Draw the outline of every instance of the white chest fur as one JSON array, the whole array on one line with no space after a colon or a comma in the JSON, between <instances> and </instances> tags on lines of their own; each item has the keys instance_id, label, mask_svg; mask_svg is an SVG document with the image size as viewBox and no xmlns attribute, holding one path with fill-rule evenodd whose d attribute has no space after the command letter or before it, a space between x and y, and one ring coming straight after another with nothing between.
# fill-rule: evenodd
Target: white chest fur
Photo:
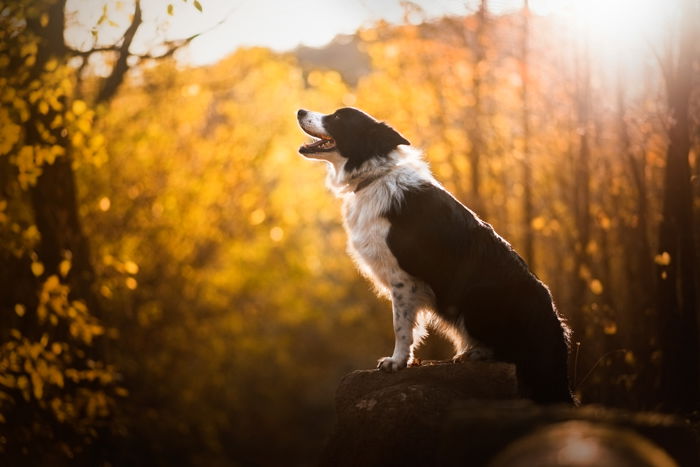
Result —
<instances>
[{"instance_id":1,"label":"white chest fur","mask_svg":"<svg viewBox=\"0 0 700 467\"><path fill-rule=\"evenodd\" d=\"M390 223L384 215L388 207L387 200L378 199L376 191L381 191L379 186L370 186L356 195L346 196L343 204L344 224L348 237L348 251L363 274L371 280L379 292L383 295L388 295L391 281L401 272L398 263L388 246L386 240L390 227Z\"/></svg>"},{"instance_id":2,"label":"white chest fur","mask_svg":"<svg viewBox=\"0 0 700 467\"><path fill-rule=\"evenodd\" d=\"M393 204L402 202L405 191L425 183L436 183L424 162L420 159L419 154L410 148L397 150L389 156L387 165L377 168L384 173L376 180L356 193L346 192L342 194L344 224L348 237L348 251L357 264L362 273L372 281L380 294L389 296L391 284L405 280L408 275L400 269L398 262L388 246L387 238L391 225L386 215Z\"/></svg>"}]
</instances>

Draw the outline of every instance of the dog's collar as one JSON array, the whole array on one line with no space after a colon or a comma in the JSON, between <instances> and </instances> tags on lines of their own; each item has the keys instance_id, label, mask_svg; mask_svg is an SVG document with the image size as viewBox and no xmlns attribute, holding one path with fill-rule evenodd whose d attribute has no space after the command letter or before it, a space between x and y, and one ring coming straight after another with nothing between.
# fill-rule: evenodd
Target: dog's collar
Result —
<instances>
[{"instance_id":1,"label":"dog's collar","mask_svg":"<svg viewBox=\"0 0 700 467\"><path fill-rule=\"evenodd\" d=\"M386 174L384 173L380 174L378 174L368 178L362 180L356 187L353 191L356 194L384 175Z\"/></svg>"}]
</instances>

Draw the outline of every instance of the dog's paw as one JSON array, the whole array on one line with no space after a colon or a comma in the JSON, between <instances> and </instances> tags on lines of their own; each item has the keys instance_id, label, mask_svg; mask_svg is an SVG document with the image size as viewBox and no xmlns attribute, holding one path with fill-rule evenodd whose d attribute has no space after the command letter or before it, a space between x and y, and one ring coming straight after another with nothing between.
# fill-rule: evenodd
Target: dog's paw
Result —
<instances>
[{"instance_id":1,"label":"dog's paw","mask_svg":"<svg viewBox=\"0 0 700 467\"><path fill-rule=\"evenodd\" d=\"M417 357L413 357L411 360L410 358L407 364L408 367L417 367L422 365L422 361L418 358Z\"/></svg>"},{"instance_id":2,"label":"dog's paw","mask_svg":"<svg viewBox=\"0 0 700 467\"><path fill-rule=\"evenodd\" d=\"M406 367L408 362L399 360L391 357L384 357L379 359L378 363L377 368L383 371L390 372L395 372Z\"/></svg>"},{"instance_id":3,"label":"dog's paw","mask_svg":"<svg viewBox=\"0 0 700 467\"><path fill-rule=\"evenodd\" d=\"M491 349L484 347L477 347L472 349L468 353L468 359L471 361L493 361L495 357L493 352Z\"/></svg>"},{"instance_id":4,"label":"dog's paw","mask_svg":"<svg viewBox=\"0 0 700 467\"><path fill-rule=\"evenodd\" d=\"M467 351L456 354L452 357L451 361L454 363L462 363L468 361Z\"/></svg>"},{"instance_id":5,"label":"dog's paw","mask_svg":"<svg viewBox=\"0 0 700 467\"><path fill-rule=\"evenodd\" d=\"M456 363L460 363L468 361L490 361L494 360L494 355L492 350L488 348L482 347L473 347L466 351L456 355L453 357L452 361Z\"/></svg>"}]
</instances>

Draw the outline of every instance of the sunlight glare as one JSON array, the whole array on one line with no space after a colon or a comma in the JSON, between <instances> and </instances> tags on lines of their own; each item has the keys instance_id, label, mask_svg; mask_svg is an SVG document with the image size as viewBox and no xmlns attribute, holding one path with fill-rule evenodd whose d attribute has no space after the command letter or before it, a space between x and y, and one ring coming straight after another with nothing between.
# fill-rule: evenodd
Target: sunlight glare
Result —
<instances>
[{"instance_id":1,"label":"sunlight glare","mask_svg":"<svg viewBox=\"0 0 700 467\"><path fill-rule=\"evenodd\" d=\"M669 3L658 0L576 0L567 2L557 2L571 4L568 8L571 19L579 33L588 36L592 45L618 49L620 51L634 49L644 46L655 39L663 23L663 18L669 9ZM549 0L553 4L556 0Z\"/></svg>"}]
</instances>

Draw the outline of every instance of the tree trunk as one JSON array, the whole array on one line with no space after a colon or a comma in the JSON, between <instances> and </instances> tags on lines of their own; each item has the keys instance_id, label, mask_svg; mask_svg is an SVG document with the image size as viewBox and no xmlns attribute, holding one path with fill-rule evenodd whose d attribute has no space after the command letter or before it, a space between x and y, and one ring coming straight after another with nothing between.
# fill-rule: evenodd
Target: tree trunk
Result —
<instances>
[{"instance_id":1,"label":"tree trunk","mask_svg":"<svg viewBox=\"0 0 700 467\"><path fill-rule=\"evenodd\" d=\"M94 272L91 265L88 240L83 233L78 213L77 196L68 136L62 126L52 130L52 136L58 145L65 149L65 154L57 158L52 165L45 163L35 185L30 190L30 198L37 228L41 236L41 240L38 250L38 256L44 267L44 277L59 273L59 265L66 255L70 257L71 267L68 279L70 287L71 298L84 300L94 315L99 315L99 303L93 290ZM45 65L50 59L55 59L60 63L65 63L68 53L63 37L65 17L65 0L53 3L48 12L49 23L43 27L38 20L28 20L28 29L39 37L39 48L34 72L35 78L39 76ZM36 122L42 122L46 128L50 128L50 123L59 113L51 109L44 115L33 105L31 118L26 125L26 145L39 145L46 144L38 130ZM61 103L65 106L69 104L65 100Z\"/></svg>"},{"instance_id":2,"label":"tree trunk","mask_svg":"<svg viewBox=\"0 0 700 467\"><path fill-rule=\"evenodd\" d=\"M525 0L523 11L523 23L521 57L521 77L522 85L521 89L522 109L522 169L523 197L522 201L523 219L523 254L531 270L535 271L534 232L532 226L533 213L531 156L530 151L530 120L528 100L529 70L529 46L528 42L530 33L529 25L530 13L528 0Z\"/></svg>"},{"instance_id":3,"label":"tree trunk","mask_svg":"<svg viewBox=\"0 0 700 467\"><path fill-rule=\"evenodd\" d=\"M621 155L627 163L626 171L636 192L635 209L636 223L630 226L621 223L619 227L619 242L623 245L625 281L629 284L635 284L635 287L625 290L622 310L622 322L636 324L632 326L625 326L623 331L626 344L634 353L636 360L640 362L651 362L653 349L652 344L656 338L657 332L655 319L653 315L654 301L654 274L652 258L652 249L648 231L649 225L649 192L646 173L645 149L634 151L627 124L624 85L625 80L620 69L617 85L617 133ZM651 408L655 405L654 400L653 389L657 374L654 368L647 364L638 366L636 382L635 400L637 408Z\"/></svg>"},{"instance_id":4,"label":"tree trunk","mask_svg":"<svg viewBox=\"0 0 700 467\"><path fill-rule=\"evenodd\" d=\"M576 76L576 96L578 136L578 152L574 155L573 168L572 200L575 230L574 261L574 268L572 280L572 303L574 307L572 322L575 331L581 336L586 336L586 320L584 314L588 278L584 271L590 271L587 247L590 241L590 137L589 133L590 119L590 58L587 44L579 58Z\"/></svg>"},{"instance_id":5,"label":"tree trunk","mask_svg":"<svg viewBox=\"0 0 700 467\"><path fill-rule=\"evenodd\" d=\"M487 218L486 211L481 191L481 155L483 151L483 140L481 124L482 114L482 91L485 50L484 37L486 25L486 16L487 4L486 0L482 0L477 14L478 22L476 28L474 46L474 60L472 70L472 88L473 102L471 120L469 130L469 135L471 146L469 153L469 157L471 173L471 198L469 202L480 217Z\"/></svg>"},{"instance_id":6,"label":"tree trunk","mask_svg":"<svg viewBox=\"0 0 700 467\"><path fill-rule=\"evenodd\" d=\"M694 31L697 14L696 1L685 0L680 36L680 46L678 60L667 84L669 109L674 119L669 130L669 145L667 151L664 186L663 210L659 236L657 278L657 302L660 330L661 358L660 393L662 407L671 410L689 411L700 407L700 350L698 346L697 259L694 241L692 199L689 159L690 141L689 103L692 90L692 69L694 53Z\"/></svg>"}]
</instances>

